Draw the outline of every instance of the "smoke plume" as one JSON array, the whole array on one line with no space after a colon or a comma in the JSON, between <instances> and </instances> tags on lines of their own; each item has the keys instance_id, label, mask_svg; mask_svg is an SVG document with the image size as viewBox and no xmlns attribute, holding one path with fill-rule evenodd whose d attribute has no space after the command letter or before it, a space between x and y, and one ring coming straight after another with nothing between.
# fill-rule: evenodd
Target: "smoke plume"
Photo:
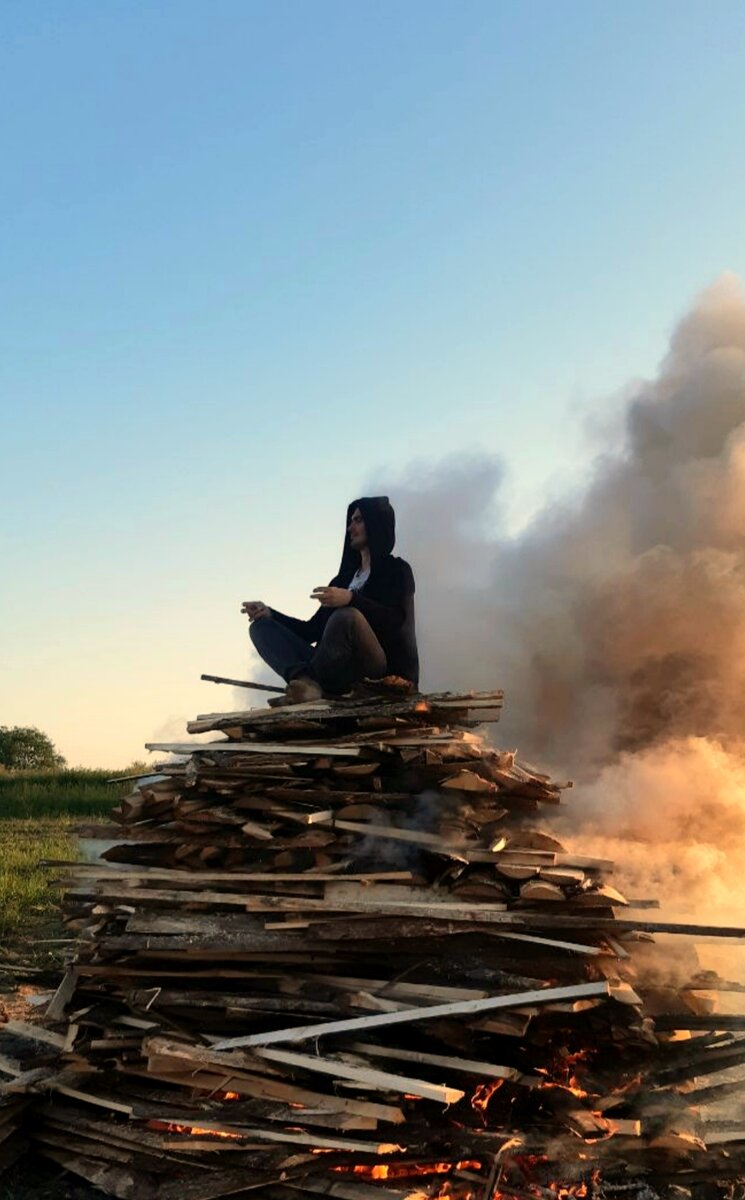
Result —
<instances>
[{"instance_id":1,"label":"smoke plume","mask_svg":"<svg viewBox=\"0 0 745 1200\"><path fill-rule=\"evenodd\" d=\"M401 550L414 564L417 579L419 639L427 689L504 686L506 697L499 744L518 746L521 756L578 781L570 806L575 830L580 815L585 836L631 840L645 849L646 878L680 912L706 901L711 919L739 919L745 898L738 861L745 850L745 296L738 281L728 275L703 294L675 330L657 376L623 391L623 435L596 458L587 489L539 512L518 536L500 532L499 501L504 482L502 464L488 457L449 460L428 471L417 466L417 487L390 487L398 515Z\"/></svg>"}]
</instances>

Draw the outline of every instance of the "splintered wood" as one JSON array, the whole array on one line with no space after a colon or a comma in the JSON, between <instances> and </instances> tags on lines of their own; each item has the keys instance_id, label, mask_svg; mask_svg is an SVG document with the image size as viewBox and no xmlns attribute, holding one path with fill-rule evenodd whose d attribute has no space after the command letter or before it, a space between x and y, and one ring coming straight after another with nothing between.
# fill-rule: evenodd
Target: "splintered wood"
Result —
<instances>
[{"instance_id":1,"label":"splintered wood","mask_svg":"<svg viewBox=\"0 0 745 1200\"><path fill-rule=\"evenodd\" d=\"M475 728L498 717L502 693L410 695L385 690L356 699L200 716L187 728L212 740L152 747L190 757L158 763L157 774L141 778L113 814L119 839L96 864L50 863L64 892L65 921L79 937L43 1030L9 1030L3 1038L1 1131L16 1119L15 1103L33 1098L34 1121L27 1125L36 1150L120 1198L198 1200L243 1193L279 1200L327 1195L346 1200L584 1196L592 1178L659 1183L735 1177L745 1170L745 1120L707 1123L707 1105L737 1092L731 1069L745 1063L744 1024L713 1013L717 980L686 977L673 986L647 985L637 957L657 932L739 938L745 931L635 918L651 901L625 898L609 881L612 863L566 850L541 824L562 800L564 785L486 744Z\"/></svg>"}]
</instances>

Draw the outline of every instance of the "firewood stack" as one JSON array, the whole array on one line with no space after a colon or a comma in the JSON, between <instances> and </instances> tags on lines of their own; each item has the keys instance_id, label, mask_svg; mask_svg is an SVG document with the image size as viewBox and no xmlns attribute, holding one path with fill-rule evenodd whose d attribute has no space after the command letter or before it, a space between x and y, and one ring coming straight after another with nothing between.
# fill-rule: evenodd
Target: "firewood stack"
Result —
<instances>
[{"instance_id":1,"label":"firewood stack","mask_svg":"<svg viewBox=\"0 0 745 1200\"><path fill-rule=\"evenodd\" d=\"M65 1044L43 1080L33 1079L35 1149L119 1197L196 1200L243 1194L276 1200L332 1196L344 1200L546 1198L696 1181L745 1175L745 1118L707 1119L707 1106L738 1094L729 1069L745 1063L745 1018L711 1015L716 989L731 986L711 976L660 986L662 946L649 946L654 933L740 937L745 931L638 919L654 902L622 895L609 881L613 863L566 851L544 827L566 787L487 744L475 728L498 717L502 693L411 695L392 689L350 700L202 716L187 728L212 740L149 747L181 756L139 780L115 813L119 841L98 864L58 864L67 924L79 933L73 959L45 1020ZM644 965L656 953L654 982Z\"/></svg>"},{"instance_id":2,"label":"firewood stack","mask_svg":"<svg viewBox=\"0 0 745 1200\"><path fill-rule=\"evenodd\" d=\"M26 1132L25 1111L29 1105L29 1098L22 1094L13 1094L12 1092L0 1099L0 1175L10 1168L29 1148L29 1139ZM3 1065L0 1060L0 1078L7 1079L7 1088L12 1086L12 1077L3 1070ZM29 1046L25 1043L22 1050L27 1053ZM25 1092L25 1083L20 1086Z\"/></svg>"}]
</instances>

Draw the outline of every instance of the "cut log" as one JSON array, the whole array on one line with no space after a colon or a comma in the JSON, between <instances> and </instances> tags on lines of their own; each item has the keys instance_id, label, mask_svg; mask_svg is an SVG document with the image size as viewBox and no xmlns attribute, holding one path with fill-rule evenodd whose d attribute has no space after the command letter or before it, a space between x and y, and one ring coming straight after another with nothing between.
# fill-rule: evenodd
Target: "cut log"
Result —
<instances>
[{"instance_id":1,"label":"cut log","mask_svg":"<svg viewBox=\"0 0 745 1200\"><path fill-rule=\"evenodd\" d=\"M542 877L536 880L531 880L523 884L520 889L520 897L527 901L539 901L562 902L566 899L564 893L560 887Z\"/></svg>"}]
</instances>

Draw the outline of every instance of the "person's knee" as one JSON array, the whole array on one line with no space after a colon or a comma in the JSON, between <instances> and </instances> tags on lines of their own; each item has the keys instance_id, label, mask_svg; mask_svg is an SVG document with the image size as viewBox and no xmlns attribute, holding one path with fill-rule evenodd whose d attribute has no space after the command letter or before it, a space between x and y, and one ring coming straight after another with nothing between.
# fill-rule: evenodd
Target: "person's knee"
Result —
<instances>
[{"instance_id":1,"label":"person's knee","mask_svg":"<svg viewBox=\"0 0 745 1200\"><path fill-rule=\"evenodd\" d=\"M265 616L253 621L249 625L249 635L254 645L263 641L267 629L261 626L267 626L272 618Z\"/></svg>"},{"instance_id":2,"label":"person's knee","mask_svg":"<svg viewBox=\"0 0 745 1200\"><path fill-rule=\"evenodd\" d=\"M364 618L359 610L350 606L335 609L329 620L326 627L345 629L352 628L364 621Z\"/></svg>"}]
</instances>

